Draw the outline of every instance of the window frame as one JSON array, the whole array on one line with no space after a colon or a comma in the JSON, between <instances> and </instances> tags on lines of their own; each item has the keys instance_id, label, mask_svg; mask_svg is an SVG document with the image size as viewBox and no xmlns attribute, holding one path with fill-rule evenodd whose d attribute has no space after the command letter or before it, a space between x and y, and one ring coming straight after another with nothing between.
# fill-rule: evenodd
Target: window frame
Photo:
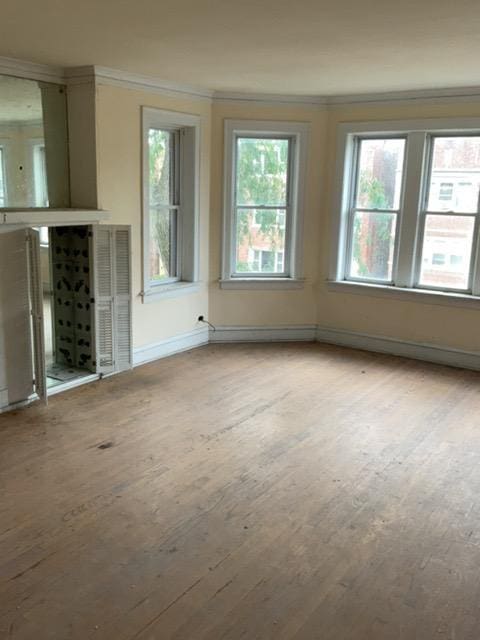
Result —
<instances>
[{"instance_id":1,"label":"window frame","mask_svg":"<svg viewBox=\"0 0 480 640\"><path fill-rule=\"evenodd\" d=\"M309 123L276 121L234 120L226 119L224 125L224 187L222 259L220 285L223 288L266 288L297 288L303 281L303 215L308 136L310 129ZM235 239L236 225L236 209L242 207L236 203L236 193L237 139L249 137L256 138L289 139L289 154L287 196L285 206L258 207L250 206L245 208L260 209L280 209L285 212L285 234L284 269L283 273L236 272L236 243Z\"/></svg>"},{"instance_id":2,"label":"window frame","mask_svg":"<svg viewBox=\"0 0 480 640\"><path fill-rule=\"evenodd\" d=\"M331 217L332 241L328 281L342 286L331 288L345 290L345 284L359 287L358 292L369 293L370 287L384 291L418 292L428 296L438 295L446 303L449 298L477 299L480 295L480 207L475 214L456 213L451 215L475 215L475 221L471 260L469 290L420 285L421 262L426 216L435 212L427 211L428 188L432 166L434 137L480 135L480 118L441 118L432 119L354 123L339 124L337 128L337 147L334 198ZM396 235L397 255L394 261L391 282L347 278L347 261L349 248L349 210L352 200L352 190L355 184L354 161L355 146L357 138L392 138L407 136L404 163L401 210L398 218ZM441 215L449 215L445 210Z\"/></svg>"},{"instance_id":3,"label":"window frame","mask_svg":"<svg viewBox=\"0 0 480 640\"><path fill-rule=\"evenodd\" d=\"M355 136L353 142L354 146L353 150L352 164L351 183L349 189L349 218L347 222L347 231L345 252L345 280L352 282L357 282L387 285L392 285L398 258L398 250L399 244L398 239L403 203L405 184L406 153L408 141L406 135L386 135L378 136L373 135L367 135ZM378 139L401 139L405 140L400 193L398 209L380 209L356 207L359 184L359 173L361 149L361 143L365 140L376 140ZM353 245L353 230L355 214L357 211L369 213L386 213L395 214L396 218L395 227L395 231L394 250L392 264L392 279L386 280L371 278L363 278L350 275L352 263Z\"/></svg>"},{"instance_id":4,"label":"window frame","mask_svg":"<svg viewBox=\"0 0 480 640\"><path fill-rule=\"evenodd\" d=\"M5 139L1 138L0 141L1 154L0 155L0 162L1 164L0 169L2 173L3 183L3 204L0 205L0 209L8 208L8 178L7 174L8 168L8 160L10 141L9 139Z\"/></svg>"},{"instance_id":5,"label":"window frame","mask_svg":"<svg viewBox=\"0 0 480 640\"><path fill-rule=\"evenodd\" d=\"M143 302L150 302L162 297L175 297L184 293L193 293L199 289L199 186L201 117L196 115L142 106L142 273L143 289L141 293ZM176 247L176 275L162 280L157 283L150 279L149 253L150 233L150 191L149 168L149 130L153 128L175 133L174 158L175 203L166 205L169 209L174 208L177 212Z\"/></svg>"}]
</instances>

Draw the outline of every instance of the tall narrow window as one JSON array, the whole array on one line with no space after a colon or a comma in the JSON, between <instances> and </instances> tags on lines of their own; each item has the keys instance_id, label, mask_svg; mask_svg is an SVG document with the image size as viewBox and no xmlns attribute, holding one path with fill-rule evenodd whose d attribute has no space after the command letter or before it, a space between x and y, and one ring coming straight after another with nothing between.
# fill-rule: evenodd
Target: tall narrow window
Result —
<instances>
[{"instance_id":1,"label":"tall narrow window","mask_svg":"<svg viewBox=\"0 0 480 640\"><path fill-rule=\"evenodd\" d=\"M194 115L143 107L142 111L143 133L143 302L149 302L165 294L169 296L192 292L193 288L198 287L199 150L200 128L200 118Z\"/></svg>"},{"instance_id":2,"label":"tall narrow window","mask_svg":"<svg viewBox=\"0 0 480 640\"><path fill-rule=\"evenodd\" d=\"M291 138L249 137L237 136L236 141L235 231L235 273L285 275L282 263L273 259L277 252L284 252L290 240L285 224L289 214L289 194ZM272 256L271 259L255 259L258 254Z\"/></svg>"},{"instance_id":3,"label":"tall narrow window","mask_svg":"<svg viewBox=\"0 0 480 640\"><path fill-rule=\"evenodd\" d=\"M43 144L35 144L33 147L33 163L34 183L35 205L37 207L49 207L47 180L45 145Z\"/></svg>"},{"instance_id":4,"label":"tall narrow window","mask_svg":"<svg viewBox=\"0 0 480 640\"><path fill-rule=\"evenodd\" d=\"M225 125L225 135L224 240L221 284L227 288L244 288L262 286L262 281L269 286L295 286L288 283L301 281L302 227L302 206L308 126L302 123L253 121L236 121L226 120Z\"/></svg>"},{"instance_id":5,"label":"tall narrow window","mask_svg":"<svg viewBox=\"0 0 480 640\"><path fill-rule=\"evenodd\" d=\"M401 204L405 142L404 138L357 139L357 163L350 216L350 236L348 262L348 276L352 279L387 282L391 282L395 255L397 222Z\"/></svg>"},{"instance_id":6,"label":"tall narrow window","mask_svg":"<svg viewBox=\"0 0 480 640\"><path fill-rule=\"evenodd\" d=\"M6 207L5 180L5 164L4 151L3 147L0 147L0 207Z\"/></svg>"},{"instance_id":7,"label":"tall narrow window","mask_svg":"<svg viewBox=\"0 0 480 640\"><path fill-rule=\"evenodd\" d=\"M480 175L480 136L433 136L431 140L430 172L426 196L426 209L422 215L423 236L419 285L423 287L458 290L462 291L471 289L472 262L475 230L479 207ZM446 257L443 261L439 260L438 255Z\"/></svg>"},{"instance_id":8,"label":"tall narrow window","mask_svg":"<svg viewBox=\"0 0 480 640\"><path fill-rule=\"evenodd\" d=\"M149 204L150 224L149 247L149 275L151 282L170 281L179 279L181 275L177 259L179 252L178 218L180 209L179 188L179 131L150 128L148 134L149 156Z\"/></svg>"}]
</instances>

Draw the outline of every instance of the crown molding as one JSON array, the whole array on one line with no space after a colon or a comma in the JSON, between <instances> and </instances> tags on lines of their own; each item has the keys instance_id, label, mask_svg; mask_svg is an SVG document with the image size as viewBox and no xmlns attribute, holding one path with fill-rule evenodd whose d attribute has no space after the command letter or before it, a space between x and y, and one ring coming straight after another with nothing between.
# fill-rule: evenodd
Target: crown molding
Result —
<instances>
[{"instance_id":1,"label":"crown molding","mask_svg":"<svg viewBox=\"0 0 480 640\"><path fill-rule=\"evenodd\" d=\"M53 66L34 63L7 57L0 57L0 74L46 82L61 84L65 83L64 68Z\"/></svg>"},{"instance_id":2,"label":"crown molding","mask_svg":"<svg viewBox=\"0 0 480 640\"><path fill-rule=\"evenodd\" d=\"M476 100L480 99L480 86L473 86L471 87L462 87L431 89L382 92L332 96L326 97L326 102L329 107L341 107L345 105L356 104L392 104L418 102L432 103L439 102L462 101Z\"/></svg>"},{"instance_id":3,"label":"crown molding","mask_svg":"<svg viewBox=\"0 0 480 640\"><path fill-rule=\"evenodd\" d=\"M92 65L65 68L41 64L0 56L0 74L47 82L72 85L89 83L116 86L156 93L173 97L195 98L221 104L233 104L301 106L327 110L340 108L350 105L393 105L417 103L434 104L457 102L480 101L480 86L440 88L436 89L393 91L327 96L315 95L300 95L215 91L200 87L167 81L151 76L122 71L102 66Z\"/></svg>"},{"instance_id":4,"label":"crown molding","mask_svg":"<svg viewBox=\"0 0 480 640\"><path fill-rule=\"evenodd\" d=\"M211 100L213 92L207 89L194 86L176 83L144 75L127 72L96 65L88 66L68 68L64 71L69 85L79 84L93 82L98 85L99 84L114 86L156 93L173 97L185 97L206 100Z\"/></svg>"},{"instance_id":5,"label":"crown molding","mask_svg":"<svg viewBox=\"0 0 480 640\"><path fill-rule=\"evenodd\" d=\"M292 106L304 105L308 107L324 107L327 103L327 99L321 96L303 95L276 94L260 93L226 92L216 90L213 94L213 101L220 103L252 103L268 105L294 105Z\"/></svg>"}]
</instances>

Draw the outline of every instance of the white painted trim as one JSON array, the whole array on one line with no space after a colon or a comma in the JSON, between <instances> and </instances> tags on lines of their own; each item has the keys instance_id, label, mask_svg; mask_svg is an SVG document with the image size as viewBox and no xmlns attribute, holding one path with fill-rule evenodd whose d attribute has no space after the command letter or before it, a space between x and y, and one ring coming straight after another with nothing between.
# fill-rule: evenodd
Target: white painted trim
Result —
<instances>
[{"instance_id":1,"label":"white painted trim","mask_svg":"<svg viewBox=\"0 0 480 640\"><path fill-rule=\"evenodd\" d=\"M174 290L170 282L151 286L149 268L150 216L149 144L148 140L149 130L152 127L171 129L179 132L179 160L177 168L179 175L180 216L177 237L177 271L180 281L176 281L177 288L198 283L199 271L200 201L200 153L202 117L195 114L165 110L142 106L142 277L143 287L142 296L145 303L152 294L158 298L163 286L166 293Z\"/></svg>"},{"instance_id":2,"label":"white painted trim","mask_svg":"<svg viewBox=\"0 0 480 640\"><path fill-rule=\"evenodd\" d=\"M48 397L83 385L92 382L99 380L101 377L99 374L93 373L94 374L82 376L78 378L56 385L47 389L47 393Z\"/></svg>"},{"instance_id":3,"label":"white painted trim","mask_svg":"<svg viewBox=\"0 0 480 640\"><path fill-rule=\"evenodd\" d=\"M35 63L7 57L0 57L0 74L61 84L69 84L94 83L128 88L178 97L183 96L221 103L229 102L238 103L253 103L269 105L301 105L332 109L340 108L345 105L366 104L374 104L423 103L432 104L450 102L480 101L480 86L439 88L376 92L327 96L224 91L216 91L203 87L174 82L143 74L134 73L97 65L88 65L66 68Z\"/></svg>"},{"instance_id":4,"label":"white painted trim","mask_svg":"<svg viewBox=\"0 0 480 640\"><path fill-rule=\"evenodd\" d=\"M292 105L296 106L301 105L317 108L324 108L328 99L322 96L304 95L298 95L259 93L216 91L213 94L213 101L219 103L235 103L262 104L267 106L276 105Z\"/></svg>"},{"instance_id":5,"label":"white painted trim","mask_svg":"<svg viewBox=\"0 0 480 640\"><path fill-rule=\"evenodd\" d=\"M135 348L133 352L133 365L134 367L184 351L189 350L207 344L209 340L208 327L202 326L192 331L168 338L159 342Z\"/></svg>"},{"instance_id":6,"label":"white painted trim","mask_svg":"<svg viewBox=\"0 0 480 640\"><path fill-rule=\"evenodd\" d=\"M284 254L286 277L295 280L303 279L303 236L305 187L310 128L310 124L305 122L252 120L246 119L238 120L226 119L224 123L223 199L222 232L222 247L221 282L225 283L230 280L243 279L238 273L233 277L235 245L234 211L235 207L235 141L237 136L254 134L259 136L263 134L287 136L293 140L289 170L290 188L289 215L286 222L289 241L285 248ZM268 280L273 278L268 274Z\"/></svg>"},{"instance_id":7,"label":"white painted trim","mask_svg":"<svg viewBox=\"0 0 480 640\"><path fill-rule=\"evenodd\" d=\"M209 339L211 343L231 342L235 343L242 342L295 342L299 341L312 342L316 339L316 325L295 325L289 326L219 326L209 330Z\"/></svg>"},{"instance_id":8,"label":"white painted trim","mask_svg":"<svg viewBox=\"0 0 480 640\"><path fill-rule=\"evenodd\" d=\"M305 279L285 278L233 278L225 280L219 280L220 289L229 290L277 290L300 289L304 288L306 281Z\"/></svg>"},{"instance_id":9,"label":"white painted trim","mask_svg":"<svg viewBox=\"0 0 480 640\"><path fill-rule=\"evenodd\" d=\"M426 214L424 199L428 173L426 169L429 138L436 135L473 133L477 135L480 130L480 117L443 117L386 121L346 122L337 125L336 148L336 171L334 179L333 200L334 205L330 211L331 243L329 270L329 281L341 281L347 278L351 282L354 278L349 277L349 244L352 234L351 217L356 176L356 142L364 136L406 136L406 152L400 209L398 213L395 257L391 283L397 286L413 287L419 283L423 226ZM473 292L478 295L480 288L475 288L480 281L480 261L472 259L471 269L470 280L473 281ZM476 230L480 228L480 215L476 214ZM453 293L445 287L444 292ZM378 281L369 284L384 284ZM474 243L473 251L477 250Z\"/></svg>"},{"instance_id":10,"label":"white painted trim","mask_svg":"<svg viewBox=\"0 0 480 640\"><path fill-rule=\"evenodd\" d=\"M150 288L147 294L142 292L142 301L147 304L156 302L157 301L171 298L175 298L200 292L200 282L190 282L178 281L173 283Z\"/></svg>"},{"instance_id":11,"label":"white painted trim","mask_svg":"<svg viewBox=\"0 0 480 640\"><path fill-rule=\"evenodd\" d=\"M343 281L327 281L326 286L329 292L343 293L383 298L396 299L401 301L453 307L480 309L480 297L471 295L452 292L411 288L405 288L397 286L374 284L341 280Z\"/></svg>"},{"instance_id":12,"label":"white painted trim","mask_svg":"<svg viewBox=\"0 0 480 640\"><path fill-rule=\"evenodd\" d=\"M177 83L146 75L133 73L96 65L86 65L86 66L67 68L65 71L65 76L68 84L80 84L93 81L97 84L115 86L176 97L184 96L184 97L201 99L210 101L213 95L213 91L205 88L186 84Z\"/></svg>"},{"instance_id":13,"label":"white painted trim","mask_svg":"<svg viewBox=\"0 0 480 640\"><path fill-rule=\"evenodd\" d=\"M345 330L334 329L319 326L317 330L317 341L358 349L405 357L434 363L475 370L480 370L480 351L466 351L433 344L412 342L386 337Z\"/></svg>"},{"instance_id":14,"label":"white painted trim","mask_svg":"<svg viewBox=\"0 0 480 640\"><path fill-rule=\"evenodd\" d=\"M90 224L107 220L111 217L109 211L81 209L48 209L32 208L23 210L9 209L4 209L0 211L0 225L22 225L45 226L61 226L81 224Z\"/></svg>"},{"instance_id":15,"label":"white painted trim","mask_svg":"<svg viewBox=\"0 0 480 640\"><path fill-rule=\"evenodd\" d=\"M40 64L12 58L4 57L0 57L0 74L34 80L61 84L65 84L65 76L64 69L60 67Z\"/></svg>"},{"instance_id":16,"label":"white painted trim","mask_svg":"<svg viewBox=\"0 0 480 640\"><path fill-rule=\"evenodd\" d=\"M425 89L376 92L356 94L336 95L326 97L326 102L330 108L340 107L345 105L354 104L390 104L402 102L408 103L413 101L427 103L432 103L458 101L476 101L480 99L480 86L472 86L470 87L458 87L431 89Z\"/></svg>"}]
</instances>

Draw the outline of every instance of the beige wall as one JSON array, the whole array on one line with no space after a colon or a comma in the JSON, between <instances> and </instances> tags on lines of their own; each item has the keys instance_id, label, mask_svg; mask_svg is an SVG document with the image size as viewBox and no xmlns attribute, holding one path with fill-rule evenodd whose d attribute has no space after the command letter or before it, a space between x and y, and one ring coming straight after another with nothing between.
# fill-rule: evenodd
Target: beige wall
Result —
<instances>
[{"instance_id":1,"label":"beige wall","mask_svg":"<svg viewBox=\"0 0 480 640\"><path fill-rule=\"evenodd\" d=\"M318 324L324 327L348 330L411 341L428 343L455 348L478 351L480 347L479 322L480 316L479 310L381 298L370 295L351 294L328 291L325 282L328 277L328 261L331 241L330 230L330 216L335 214L333 203L333 186L335 167L336 135L337 125L342 122L445 117L480 117L480 103L455 103L448 104L404 104L396 106L349 106L330 108L328 120L327 174L328 196L324 201L321 216L322 220L319 243Z\"/></svg>"},{"instance_id":2,"label":"beige wall","mask_svg":"<svg viewBox=\"0 0 480 640\"><path fill-rule=\"evenodd\" d=\"M167 338L190 331L198 327L197 317L208 313L208 260L210 133L210 103L201 99L179 99L153 93L101 85L97 89L96 115L98 189L99 207L111 211L111 224L128 224L132 226L133 314L133 340L134 348L159 342ZM142 225L141 178L141 106L153 107L188 113L201 116L200 225L200 292L144 304L140 295L142 288L142 244L141 233Z\"/></svg>"},{"instance_id":3,"label":"beige wall","mask_svg":"<svg viewBox=\"0 0 480 640\"><path fill-rule=\"evenodd\" d=\"M315 286L318 264L318 246L322 185L322 178L325 174L326 112L317 107L278 105L255 105L225 102L215 103L212 108L212 157L211 180L210 283L209 318L213 324L246 326L315 324L317 311ZM221 247L223 192L223 131L225 119L273 120L303 122L310 124L311 130L308 153L304 219L304 274L306 281L303 289L278 291L252 290L244 291L220 289L218 281L221 267Z\"/></svg>"},{"instance_id":4,"label":"beige wall","mask_svg":"<svg viewBox=\"0 0 480 640\"><path fill-rule=\"evenodd\" d=\"M480 116L480 103L439 104L360 105L325 108L302 105L278 105L241 102L214 102L193 98L178 98L101 84L97 88L96 123L99 206L112 212L112 223L132 225L134 302L133 307L134 347L146 345L196 329L198 315L203 314L215 325L257 326L317 324L321 326L469 350L479 350L478 311L466 308L381 298L373 296L327 291L328 261L331 246L330 216L336 214L332 207L337 125L342 122L458 116ZM311 128L307 172L304 229L304 263L305 287L299 290L265 291L221 290L218 281L220 276L223 191L223 122L227 118L308 122ZM143 304L139 294L142 289L141 270L141 105L201 115L202 119L201 159L200 264L201 289L199 293Z\"/></svg>"}]
</instances>

